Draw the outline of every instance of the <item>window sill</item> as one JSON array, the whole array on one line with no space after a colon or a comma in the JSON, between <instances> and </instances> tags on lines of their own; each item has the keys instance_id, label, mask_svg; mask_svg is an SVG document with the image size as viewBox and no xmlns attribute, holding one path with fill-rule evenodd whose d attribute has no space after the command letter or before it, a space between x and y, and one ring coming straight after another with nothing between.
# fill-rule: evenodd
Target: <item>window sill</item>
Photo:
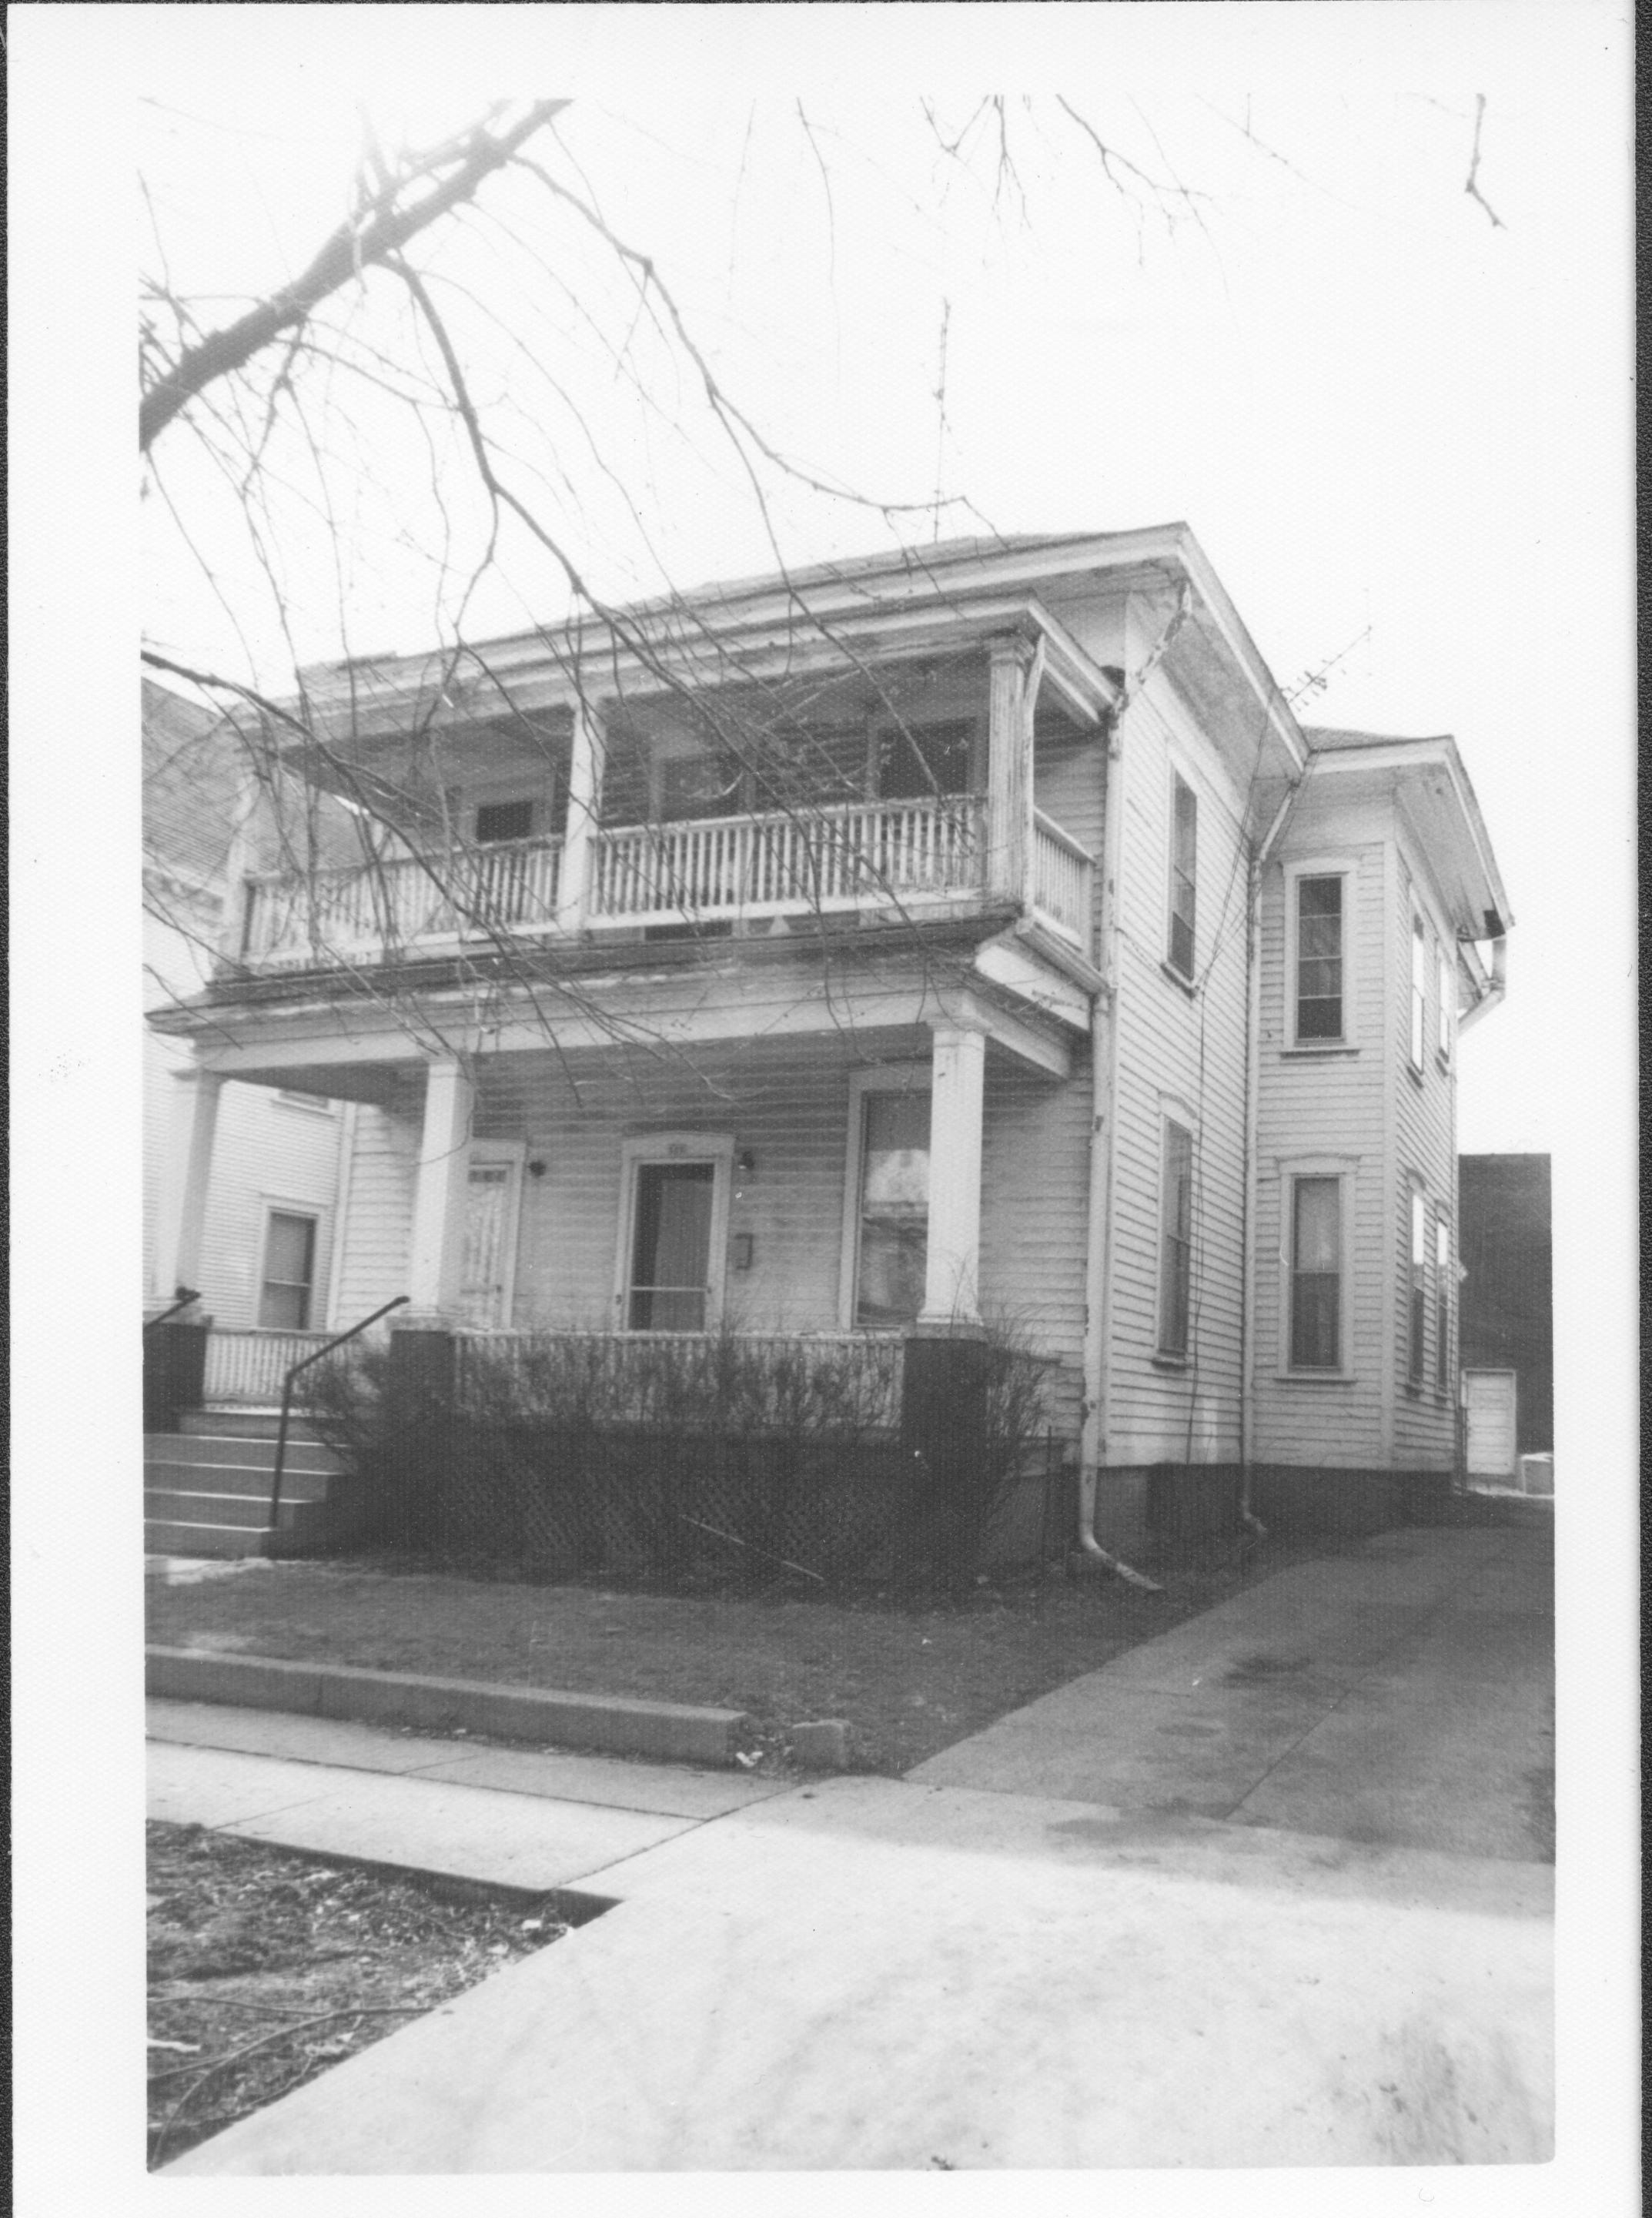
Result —
<instances>
[{"instance_id":1,"label":"window sill","mask_svg":"<svg viewBox=\"0 0 1652 2218\"><path fill-rule=\"evenodd\" d=\"M1425 1081L1423 1070L1408 1058L1405 1068L1408 1075L1413 1084L1420 1093L1423 1089Z\"/></svg>"},{"instance_id":2,"label":"window sill","mask_svg":"<svg viewBox=\"0 0 1652 2218\"><path fill-rule=\"evenodd\" d=\"M1185 1373L1191 1367L1188 1356L1156 1352L1149 1359L1154 1368L1170 1372Z\"/></svg>"},{"instance_id":3,"label":"window sill","mask_svg":"<svg viewBox=\"0 0 1652 2218\"><path fill-rule=\"evenodd\" d=\"M1162 975L1191 1001L1197 997L1197 987L1194 981L1184 974L1167 960L1161 959L1160 966Z\"/></svg>"},{"instance_id":4,"label":"window sill","mask_svg":"<svg viewBox=\"0 0 1652 2218\"><path fill-rule=\"evenodd\" d=\"M1424 1390L1420 1383L1408 1380L1402 1384L1402 1391L1408 1398L1420 1403L1423 1397Z\"/></svg>"},{"instance_id":5,"label":"window sill","mask_svg":"<svg viewBox=\"0 0 1652 2218\"><path fill-rule=\"evenodd\" d=\"M1443 1076L1449 1076L1451 1069L1451 1063L1449 1055L1437 1050L1434 1059L1436 1068Z\"/></svg>"},{"instance_id":6,"label":"window sill","mask_svg":"<svg viewBox=\"0 0 1652 2218\"><path fill-rule=\"evenodd\" d=\"M1322 1043L1299 1044L1284 1047L1278 1050L1282 1058L1296 1059L1348 1058L1358 1056L1362 1050L1356 1044L1328 1041Z\"/></svg>"},{"instance_id":7,"label":"window sill","mask_svg":"<svg viewBox=\"0 0 1652 2218\"><path fill-rule=\"evenodd\" d=\"M1357 1383L1357 1374L1340 1370L1334 1371L1278 1370L1274 1374L1276 1383L1312 1386L1348 1385Z\"/></svg>"}]
</instances>

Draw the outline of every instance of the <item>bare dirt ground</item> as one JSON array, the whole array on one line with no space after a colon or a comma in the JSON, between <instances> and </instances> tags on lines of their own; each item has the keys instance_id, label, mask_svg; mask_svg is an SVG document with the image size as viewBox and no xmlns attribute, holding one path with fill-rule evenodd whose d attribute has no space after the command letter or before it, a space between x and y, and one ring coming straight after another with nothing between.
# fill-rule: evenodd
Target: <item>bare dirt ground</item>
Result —
<instances>
[{"instance_id":1,"label":"bare dirt ground","mask_svg":"<svg viewBox=\"0 0 1652 2218\"><path fill-rule=\"evenodd\" d=\"M152 2170L567 1930L550 1910L492 1893L359 1868L346 1868L196 1827L149 1825L149 2161Z\"/></svg>"}]
</instances>

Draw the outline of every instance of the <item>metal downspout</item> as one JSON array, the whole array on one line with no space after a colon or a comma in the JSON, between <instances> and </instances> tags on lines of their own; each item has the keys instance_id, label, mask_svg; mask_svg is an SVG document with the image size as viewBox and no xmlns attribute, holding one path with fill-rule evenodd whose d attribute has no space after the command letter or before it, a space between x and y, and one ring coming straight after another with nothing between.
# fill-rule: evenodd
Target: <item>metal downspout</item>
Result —
<instances>
[{"instance_id":1,"label":"metal downspout","mask_svg":"<svg viewBox=\"0 0 1652 2218\"><path fill-rule=\"evenodd\" d=\"M1105 986L1093 997L1091 1028L1092 1090L1086 1237L1084 1414L1081 1437L1077 1542L1084 1554L1127 1583L1146 1592L1161 1592L1160 1584L1099 1546L1094 1529L1099 1469L1104 1451L1101 1424L1106 1404L1113 1209L1114 1129L1117 1076L1117 1006L1118 972L1116 917L1123 830L1121 704L1109 734L1106 762L1101 952Z\"/></svg>"},{"instance_id":2,"label":"metal downspout","mask_svg":"<svg viewBox=\"0 0 1652 2218\"><path fill-rule=\"evenodd\" d=\"M1256 1137L1259 1122L1260 920L1263 874L1302 786L1301 778L1287 792L1257 851L1253 870L1247 928L1247 1007L1245 1109L1241 1246L1245 1273L1241 1319L1241 1478L1240 1515L1243 1525L1259 1538L1266 1538L1267 1529L1253 1511L1252 1494L1254 1443L1254 1398L1252 1385L1254 1351L1255 1259L1252 1249L1257 1215Z\"/></svg>"}]
</instances>

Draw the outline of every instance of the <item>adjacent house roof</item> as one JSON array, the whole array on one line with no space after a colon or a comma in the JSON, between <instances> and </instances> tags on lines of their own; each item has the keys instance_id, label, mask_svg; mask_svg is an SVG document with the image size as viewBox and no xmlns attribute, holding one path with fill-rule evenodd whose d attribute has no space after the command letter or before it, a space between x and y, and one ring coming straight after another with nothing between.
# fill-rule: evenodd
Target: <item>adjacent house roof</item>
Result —
<instances>
[{"instance_id":1,"label":"adjacent house roof","mask_svg":"<svg viewBox=\"0 0 1652 2218\"><path fill-rule=\"evenodd\" d=\"M1309 728L1305 731L1315 775L1376 782L1401 796L1431 858L1439 889L1460 940L1500 939L1513 920L1482 815L1454 738L1448 734L1409 738L1338 728Z\"/></svg>"}]
</instances>

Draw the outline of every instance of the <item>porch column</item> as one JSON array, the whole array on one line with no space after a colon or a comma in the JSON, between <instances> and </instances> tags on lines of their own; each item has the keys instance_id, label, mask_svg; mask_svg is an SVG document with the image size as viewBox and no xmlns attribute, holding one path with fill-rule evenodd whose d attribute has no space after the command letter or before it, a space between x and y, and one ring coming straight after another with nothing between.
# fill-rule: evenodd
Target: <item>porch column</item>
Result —
<instances>
[{"instance_id":1,"label":"porch column","mask_svg":"<svg viewBox=\"0 0 1652 2218\"><path fill-rule=\"evenodd\" d=\"M436 1317L451 1309L457 1297L475 1095L473 1084L458 1059L431 1062L428 1072L413 1205L408 1286L411 1298L407 1321Z\"/></svg>"},{"instance_id":2,"label":"porch column","mask_svg":"<svg viewBox=\"0 0 1652 2218\"><path fill-rule=\"evenodd\" d=\"M239 775L230 836L222 866L223 896L217 952L219 975L238 970L246 956L253 897L252 876L260 861L254 821L263 790L251 768L244 766Z\"/></svg>"},{"instance_id":3,"label":"porch column","mask_svg":"<svg viewBox=\"0 0 1652 2218\"><path fill-rule=\"evenodd\" d=\"M1032 714L1042 670L1042 644L1019 635L992 642L990 649L987 851L987 891L1020 904L1029 900L1033 815Z\"/></svg>"},{"instance_id":4,"label":"porch column","mask_svg":"<svg viewBox=\"0 0 1652 2218\"><path fill-rule=\"evenodd\" d=\"M929 1208L925 1301L918 1320L919 1330L958 1327L980 1328L979 1275L985 1036L979 1032L948 1024L933 1027L931 1110Z\"/></svg>"},{"instance_id":5,"label":"porch column","mask_svg":"<svg viewBox=\"0 0 1652 2218\"><path fill-rule=\"evenodd\" d=\"M605 764L604 738L601 717L594 704L581 698L576 708L572 733L568 796L559 877L558 922L560 931L576 934L585 930L595 884L596 843Z\"/></svg>"},{"instance_id":6,"label":"porch column","mask_svg":"<svg viewBox=\"0 0 1652 2218\"><path fill-rule=\"evenodd\" d=\"M155 1248L156 1295L170 1299L177 1286L198 1288L205 1218L220 1100L225 1080L218 1073L197 1069L176 1072L168 1173L161 1203Z\"/></svg>"}]
</instances>

